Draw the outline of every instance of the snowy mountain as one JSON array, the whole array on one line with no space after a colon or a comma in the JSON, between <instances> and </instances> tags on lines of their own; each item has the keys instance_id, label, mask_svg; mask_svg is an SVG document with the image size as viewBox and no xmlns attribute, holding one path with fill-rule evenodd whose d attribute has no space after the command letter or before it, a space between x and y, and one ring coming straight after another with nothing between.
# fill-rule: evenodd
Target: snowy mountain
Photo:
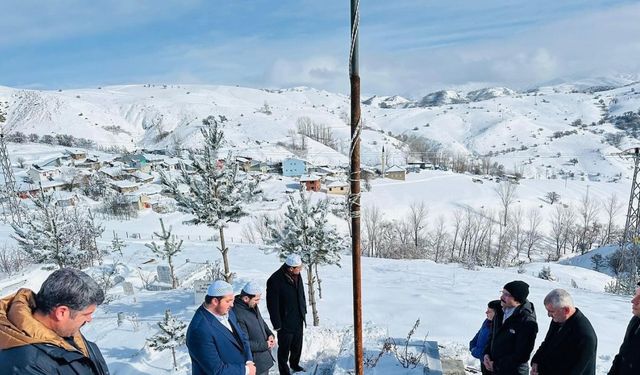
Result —
<instances>
[{"instance_id":1,"label":"snowy mountain","mask_svg":"<svg viewBox=\"0 0 640 375\"><path fill-rule=\"evenodd\" d=\"M615 127L615 117L640 110L640 85L628 78L586 80L542 87L526 92L518 92L500 87L467 91L444 90L429 94L415 102L399 96L374 96L363 101L362 162L371 165L379 164L383 145L390 164L403 164L412 159L421 158L403 142L410 136L429 139L451 154L490 158L505 167L508 172L518 172L527 177L550 176L567 173L584 177L600 173L601 178L614 178L628 169L614 155L636 144L632 132ZM199 145L201 120L210 114L226 117L225 130L229 144L238 154L265 160L279 160L293 155L291 144L302 143L297 132L299 122L306 119L312 124L331 133L331 142L317 142L308 138L308 149L300 155L317 164L345 165L348 161L349 141L349 97L305 87L277 90L263 90L239 87L188 85L129 85L87 89L56 91L36 91L0 87L0 100L9 103L5 132L19 131L26 134L64 134L90 139L103 146L120 146L128 149L149 148L193 147Z\"/></svg>"}]
</instances>

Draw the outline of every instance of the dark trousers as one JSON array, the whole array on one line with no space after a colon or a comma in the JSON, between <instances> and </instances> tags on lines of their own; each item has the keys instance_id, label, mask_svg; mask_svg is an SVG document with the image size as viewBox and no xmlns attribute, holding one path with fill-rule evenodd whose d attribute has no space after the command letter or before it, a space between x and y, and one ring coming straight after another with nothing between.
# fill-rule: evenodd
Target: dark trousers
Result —
<instances>
[{"instance_id":1,"label":"dark trousers","mask_svg":"<svg viewBox=\"0 0 640 375\"><path fill-rule=\"evenodd\" d=\"M289 332L282 332L281 330L277 332L278 340L278 347L277 354L278 366L280 375L290 375L291 373L288 363L293 367L299 367L299 363L301 355L303 340L303 332L301 331L295 333Z\"/></svg>"}]
</instances>

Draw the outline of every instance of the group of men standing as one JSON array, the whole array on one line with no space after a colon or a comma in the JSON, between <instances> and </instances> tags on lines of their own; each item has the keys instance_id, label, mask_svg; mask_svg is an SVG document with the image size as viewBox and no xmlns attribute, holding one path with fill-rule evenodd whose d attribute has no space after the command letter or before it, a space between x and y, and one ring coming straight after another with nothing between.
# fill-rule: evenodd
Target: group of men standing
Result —
<instances>
[{"instance_id":1,"label":"group of men standing","mask_svg":"<svg viewBox=\"0 0 640 375\"><path fill-rule=\"evenodd\" d=\"M0 300L0 362L3 374L14 375L56 374L61 375L108 375L109 371L98 347L80 334L80 328L90 321L96 309L104 300L104 293L96 281L82 271L65 268L54 272L46 279L37 293L25 288ZM589 321L575 305L569 293L561 289L554 289L544 298L544 307L552 320L544 341L532 356L530 370L528 365L538 330L534 305L528 300L529 286L525 282L518 280L505 284L500 300L489 303L492 313L486 312L496 323L491 325L489 337L482 351L482 373L499 375L566 375L595 374L597 338ZM274 362L271 352L276 345L276 338L262 317L258 308L263 288L254 282L247 283L236 297L231 285L218 279L209 286L204 302L197 310L187 330L187 345L194 375L267 375ZM277 358L279 373L283 375L305 370L299 364L306 313L306 300L300 273L302 266L301 257L293 255L267 280L267 306L278 345ZM607 375L640 375L640 282L631 303L634 316L629 323L620 349Z\"/></svg>"},{"instance_id":2,"label":"group of men standing","mask_svg":"<svg viewBox=\"0 0 640 375\"><path fill-rule=\"evenodd\" d=\"M276 346L276 338L262 317L258 306L263 294L262 286L254 282L247 283L236 297L232 285L222 280L216 280L208 288L204 303L198 308L187 330L187 347L191 358L193 375L267 375L274 362L271 350ZM306 310L306 301L303 284L300 274L302 262L298 255L293 254L288 256L285 262L267 281L267 307L273 328L276 332L278 345L277 356L278 367L280 375L289 375L293 372L306 371L300 365Z\"/></svg>"},{"instance_id":3,"label":"group of men standing","mask_svg":"<svg viewBox=\"0 0 640 375\"><path fill-rule=\"evenodd\" d=\"M562 289L554 289L544 298L544 305L551 322L544 340L532 356L538 328L534 306L527 298L529 293L529 285L522 281L516 280L506 284L501 292L500 303L502 308L497 310L493 317L488 341L485 347L481 366L483 374L510 375L594 375L596 368L597 336L591 324L584 314L575 306L572 298L568 292ZM640 375L640 282L632 303L633 317L629 325L619 352L615 357L608 375ZM531 356L531 369L527 365Z\"/></svg>"}]
</instances>

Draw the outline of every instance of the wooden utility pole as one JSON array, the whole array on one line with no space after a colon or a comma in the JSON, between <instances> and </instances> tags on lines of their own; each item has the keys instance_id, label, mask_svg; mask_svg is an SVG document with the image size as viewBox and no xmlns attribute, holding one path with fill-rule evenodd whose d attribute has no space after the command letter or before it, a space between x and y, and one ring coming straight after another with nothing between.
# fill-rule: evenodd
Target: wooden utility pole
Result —
<instances>
[{"instance_id":1,"label":"wooden utility pole","mask_svg":"<svg viewBox=\"0 0 640 375\"><path fill-rule=\"evenodd\" d=\"M349 66L351 93L351 124L350 175L350 203L352 246L353 305L354 319L354 347L355 375L363 375L362 314L361 283L361 261L360 214L360 144L361 122L360 95L360 81L358 63L358 41L359 19L359 0L351 0L351 40Z\"/></svg>"}]
</instances>

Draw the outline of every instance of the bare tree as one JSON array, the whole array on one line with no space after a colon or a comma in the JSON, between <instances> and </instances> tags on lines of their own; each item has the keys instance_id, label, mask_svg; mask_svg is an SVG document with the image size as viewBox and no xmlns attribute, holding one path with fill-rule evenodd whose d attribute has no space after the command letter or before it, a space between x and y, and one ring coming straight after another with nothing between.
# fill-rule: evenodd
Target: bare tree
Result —
<instances>
[{"instance_id":1,"label":"bare tree","mask_svg":"<svg viewBox=\"0 0 640 375\"><path fill-rule=\"evenodd\" d=\"M512 246L515 251L514 255L513 260L518 260L525 246L526 237L525 232L524 213L522 207L516 207L513 211L511 219L512 224L511 225L513 233L513 237Z\"/></svg>"},{"instance_id":2,"label":"bare tree","mask_svg":"<svg viewBox=\"0 0 640 375\"><path fill-rule=\"evenodd\" d=\"M562 254L562 251L565 250L570 239L573 224L575 217L575 213L571 206L557 206L551 218L551 237L555 244L555 254L549 256L551 260L558 260Z\"/></svg>"},{"instance_id":3,"label":"bare tree","mask_svg":"<svg viewBox=\"0 0 640 375\"><path fill-rule=\"evenodd\" d=\"M554 191L550 191L552 192L547 192L545 195L545 197L549 202L552 206L555 202L559 202L560 198L560 195Z\"/></svg>"},{"instance_id":4,"label":"bare tree","mask_svg":"<svg viewBox=\"0 0 640 375\"><path fill-rule=\"evenodd\" d=\"M494 189L499 198L502 209L502 216L500 224L498 242L497 254L500 256L505 252L503 248L505 245L506 240L505 235L507 233L508 215L510 206L512 205L516 198L517 184L509 181L506 181L499 184L500 185Z\"/></svg>"},{"instance_id":5,"label":"bare tree","mask_svg":"<svg viewBox=\"0 0 640 375\"><path fill-rule=\"evenodd\" d=\"M434 260L436 263L440 261L442 256L444 255L444 251L447 245L449 239L449 235L446 229L444 216L440 215L437 220L435 229L432 236L432 245L434 252Z\"/></svg>"},{"instance_id":6,"label":"bare tree","mask_svg":"<svg viewBox=\"0 0 640 375\"><path fill-rule=\"evenodd\" d=\"M603 204L607 217L607 222L605 230L603 232L603 238L600 245L604 245L614 243L613 239L615 230L616 230L615 221L623 206L623 203L619 201L617 195L613 192L609 197Z\"/></svg>"},{"instance_id":7,"label":"bare tree","mask_svg":"<svg viewBox=\"0 0 640 375\"><path fill-rule=\"evenodd\" d=\"M367 255L370 257L374 257L378 256L378 247L380 240L380 229L382 222L382 215L378 207L374 205L366 207L363 211L366 237L367 241L365 242L367 250Z\"/></svg>"},{"instance_id":8,"label":"bare tree","mask_svg":"<svg viewBox=\"0 0 640 375\"><path fill-rule=\"evenodd\" d=\"M592 199L587 192L583 197L580 203L578 211L581 221L580 232L579 230L578 247L583 255L588 249L589 251L595 239L595 232L592 230L596 225L599 208L598 202Z\"/></svg>"},{"instance_id":9,"label":"bare tree","mask_svg":"<svg viewBox=\"0 0 640 375\"><path fill-rule=\"evenodd\" d=\"M414 202L410 204L410 210L408 216L408 224L413 236L413 244L417 250L421 244L420 243L423 237L423 233L426 228L428 211L423 200L418 203Z\"/></svg>"},{"instance_id":10,"label":"bare tree","mask_svg":"<svg viewBox=\"0 0 640 375\"><path fill-rule=\"evenodd\" d=\"M526 217L527 221L525 235L525 246L527 253L527 257L531 263L532 260L531 257L532 251L536 248L543 237L541 232L539 228L541 224L542 220L540 210L534 207L530 209L527 213Z\"/></svg>"}]
</instances>

